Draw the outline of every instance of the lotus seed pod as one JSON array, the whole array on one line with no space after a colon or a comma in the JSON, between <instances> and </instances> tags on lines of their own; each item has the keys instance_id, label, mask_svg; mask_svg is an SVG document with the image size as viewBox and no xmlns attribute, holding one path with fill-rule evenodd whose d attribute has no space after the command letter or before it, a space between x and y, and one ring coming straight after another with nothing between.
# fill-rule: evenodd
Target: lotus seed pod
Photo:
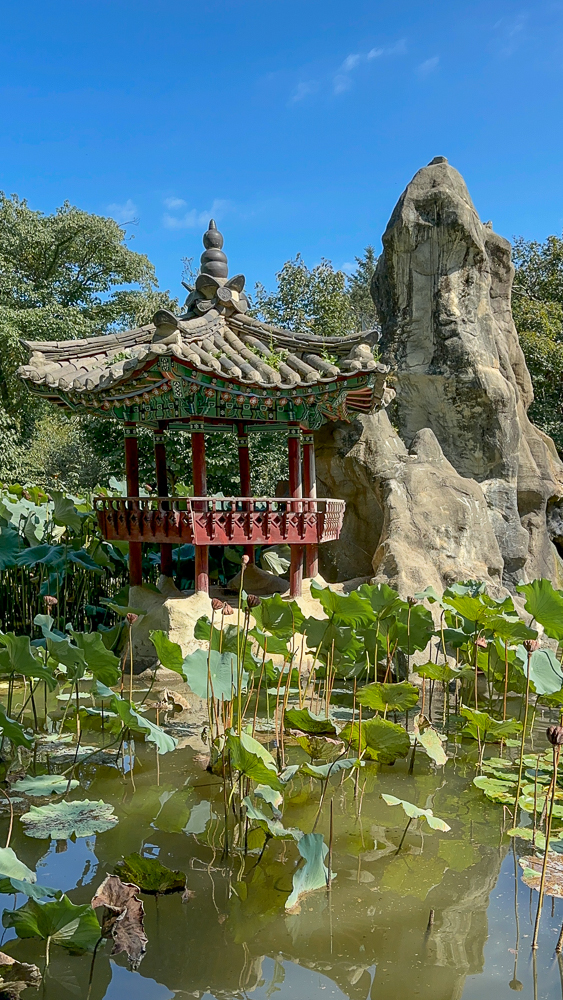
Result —
<instances>
[{"instance_id":1,"label":"lotus seed pod","mask_svg":"<svg viewBox=\"0 0 563 1000\"><path fill-rule=\"evenodd\" d=\"M548 727L546 735L549 742L554 746L559 746L563 745L563 726L559 725L553 725Z\"/></svg>"}]
</instances>

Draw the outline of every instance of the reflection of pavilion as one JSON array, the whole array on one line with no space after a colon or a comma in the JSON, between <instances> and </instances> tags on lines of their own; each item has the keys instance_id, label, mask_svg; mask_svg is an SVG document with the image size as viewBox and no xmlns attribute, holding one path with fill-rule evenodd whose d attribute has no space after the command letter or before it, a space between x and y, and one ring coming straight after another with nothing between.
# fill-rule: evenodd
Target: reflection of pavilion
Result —
<instances>
[{"instance_id":1,"label":"reflection of pavilion","mask_svg":"<svg viewBox=\"0 0 563 1000\"><path fill-rule=\"evenodd\" d=\"M339 537L344 513L344 501L317 499L313 432L328 420L349 420L352 412L369 412L382 401L387 368L374 360L374 331L341 337L323 337L276 328L248 316L243 274L229 278L223 239L212 220L205 235L200 272L180 318L162 308L148 325L132 330L83 340L56 342L26 342L32 358L18 371L33 391L72 412L114 417L123 424L128 497L95 499L101 531L107 539L129 541L131 584L142 584L142 544L159 543L163 575L172 576L172 545L194 543L196 551L196 590L208 592L208 545L244 544L250 558L255 545L283 543L291 546L290 588L292 595L300 594L303 568L310 578L318 572L318 545ZM289 494L288 498L252 498L248 433L265 430L283 432L288 438ZM206 497L205 434L237 433L241 496L219 501ZM191 434L194 497L169 498L165 437L185 431ZM153 429L158 497L139 498L137 427Z\"/></svg>"}]
</instances>

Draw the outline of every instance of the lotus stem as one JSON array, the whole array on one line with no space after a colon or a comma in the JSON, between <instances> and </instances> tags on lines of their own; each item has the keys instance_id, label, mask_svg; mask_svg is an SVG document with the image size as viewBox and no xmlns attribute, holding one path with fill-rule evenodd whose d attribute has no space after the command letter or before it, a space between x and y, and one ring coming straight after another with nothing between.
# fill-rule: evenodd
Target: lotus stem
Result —
<instances>
[{"instance_id":1,"label":"lotus stem","mask_svg":"<svg viewBox=\"0 0 563 1000\"><path fill-rule=\"evenodd\" d=\"M407 833L410 826L412 822L412 816L408 821L406 826L404 830L398 847L395 853L395 857L399 853L401 849Z\"/></svg>"},{"instance_id":2,"label":"lotus stem","mask_svg":"<svg viewBox=\"0 0 563 1000\"><path fill-rule=\"evenodd\" d=\"M517 817L518 805L522 782L524 747L527 723L529 699L530 681L530 664L533 648L529 646L529 641L526 641L525 645L527 649L527 677L525 697L525 709L520 750L519 771L513 818L514 825L517 825Z\"/></svg>"},{"instance_id":3,"label":"lotus stem","mask_svg":"<svg viewBox=\"0 0 563 1000\"><path fill-rule=\"evenodd\" d=\"M331 889L332 875L333 843L333 798L330 799L330 814L329 837L328 863L327 886L329 893Z\"/></svg>"},{"instance_id":4,"label":"lotus stem","mask_svg":"<svg viewBox=\"0 0 563 1000\"><path fill-rule=\"evenodd\" d=\"M545 879L548 860L550 835L551 831L553 811L555 799L558 766L560 753L560 745L553 744L553 779L549 809L547 820L545 846L540 884L538 905L536 915L533 938L531 946L533 950L537 949L537 944L541 914L545 889Z\"/></svg>"},{"instance_id":5,"label":"lotus stem","mask_svg":"<svg viewBox=\"0 0 563 1000\"><path fill-rule=\"evenodd\" d=\"M13 824L14 814L13 805L11 799L7 793L0 787L0 791L4 796L8 802L10 810L10 821L6 841L5 848L8 848L10 843L13 828Z\"/></svg>"}]
</instances>

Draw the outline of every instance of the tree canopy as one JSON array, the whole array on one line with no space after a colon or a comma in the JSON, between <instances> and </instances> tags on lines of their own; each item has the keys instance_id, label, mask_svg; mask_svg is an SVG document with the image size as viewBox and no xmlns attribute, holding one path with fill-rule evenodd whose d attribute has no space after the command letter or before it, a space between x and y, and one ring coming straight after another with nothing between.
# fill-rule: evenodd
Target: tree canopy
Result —
<instances>
[{"instance_id":1,"label":"tree canopy","mask_svg":"<svg viewBox=\"0 0 563 1000\"><path fill-rule=\"evenodd\" d=\"M554 440L559 451L563 453L563 413L561 403L561 386L563 378L563 238L552 235L543 242L527 241L520 237L513 242L513 254L515 273L512 300L512 312L534 387L534 401L529 411L530 419Z\"/></svg>"}]
</instances>

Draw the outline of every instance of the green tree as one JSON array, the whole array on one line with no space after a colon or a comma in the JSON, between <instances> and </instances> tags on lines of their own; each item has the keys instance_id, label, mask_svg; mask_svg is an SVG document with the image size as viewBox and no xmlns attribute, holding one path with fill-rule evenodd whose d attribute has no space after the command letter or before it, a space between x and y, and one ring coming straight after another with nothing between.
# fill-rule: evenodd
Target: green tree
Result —
<instances>
[{"instance_id":1,"label":"green tree","mask_svg":"<svg viewBox=\"0 0 563 1000\"><path fill-rule=\"evenodd\" d=\"M0 452L0 478L11 478L15 475L42 473L32 463L40 459L41 443L47 436L41 430L41 422L49 412L49 433L53 432L53 410L32 396L16 375L17 368L27 357L20 340L66 340L99 335L112 328L119 329L146 322L159 305L177 306L168 293L159 291L153 266L146 256L130 249L124 228L111 219L90 214L66 203L50 215L32 210L25 200L0 192L0 392L1 424L7 438ZM73 438L77 444L80 436L78 425L74 422L72 432L65 425L65 416L58 416L60 434L55 434L55 439Z\"/></svg>"},{"instance_id":2,"label":"green tree","mask_svg":"<svg viewBox=\"0 0 563 1000\"><path fill-rule=\"evenodd\" d=\"M373 246L368 244L361 257L355 257L357 267L348 280L347 286L351 308L356 319L357 329L362 330L371 330L377 326L378 320L376 309L371 294L371 283L378 259Z\"/></svg>"},{"instance_id":3,"label":"green tree","mask_svg":"<svg viewBox=\"0 0 563 1000\"><path fill-rule=\"evenodd\" d=\"M267 322L290 330L309 331L316 335L329 337L345 335L354 331L356 323L347 287L347 278L343 271L335 270L331 262L325 259L311 269L306 266L301 254L297 254L295 258L286 262L276 275L277 287L274 292L269 292L258 282L255 287L254 314Z\"/></svg>"},{"instance_id":4,"label":"green tree","mask_svg":"<svg viewBox=\"0 0 563 1000\"><path fill-rule=\"evenodd\" d=\"M528 414L536 425L553 438L559 451L563 453L563 414L561 404L561 387L563 376L563 239L550 235L544 242L527 241L520 237L514 241L513 252L515 271L512 299L512 312L534 388L534 400Z\"/></svg>"}]
</instances>

